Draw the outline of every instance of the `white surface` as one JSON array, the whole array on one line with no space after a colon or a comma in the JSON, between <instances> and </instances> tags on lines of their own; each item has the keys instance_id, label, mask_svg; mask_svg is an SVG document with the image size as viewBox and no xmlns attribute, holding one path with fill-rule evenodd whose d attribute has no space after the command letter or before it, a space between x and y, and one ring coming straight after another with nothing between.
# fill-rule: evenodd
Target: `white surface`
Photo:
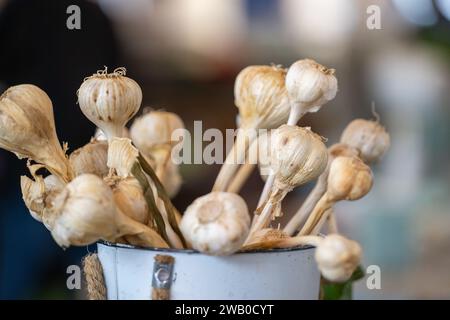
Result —
<instances>
[{"instance_id":1,"label":"white surface","mask_svg":"<svg viewBox=\"0 0 450 320\"><path fill-rule=\"evenodd\" d=\"M175 259L174 272L174 280L171 287L171 299L224 299L318 299L320 276L314 260L314 248L283 251L241 253L225 257L219 257L209 256L193 252L167 251L158 251L125 247L110 246L98 243L98 254L103 267L107 289L108 299L150 299L154 258L156 254L172 255Z\"/></svg>"}]
</instances>

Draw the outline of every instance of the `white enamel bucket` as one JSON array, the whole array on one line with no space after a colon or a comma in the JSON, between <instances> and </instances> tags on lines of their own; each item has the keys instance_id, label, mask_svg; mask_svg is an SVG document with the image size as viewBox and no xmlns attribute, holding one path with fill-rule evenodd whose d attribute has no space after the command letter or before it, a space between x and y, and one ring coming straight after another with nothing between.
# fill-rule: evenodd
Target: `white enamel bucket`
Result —
<instances>
[{"instance_id":1,"label":"white enamel bucket","mask_svg":"<svg viewBox=\"0 0 450 320\"><path fill-rule=\"evenodd\" d=\"M171 267L168 280L164 282L170 286L170 299L177 300L194 300L198 299L221 300L232 300L264 299L268 300L285 299L319 299L320 274L314 260L314 254L315 248L309 247L286 249L258 250L221 257L204 255L192 250L160 249L137 248L132 246L103 243L98 243L98 255L102 265L107 291L107 298L111 300L143 299L147 300L151 299L152 284L154 287L160 265L155 265L155 255L167 255L174 258L174 263Z\"/></svg>"}]
</instances>

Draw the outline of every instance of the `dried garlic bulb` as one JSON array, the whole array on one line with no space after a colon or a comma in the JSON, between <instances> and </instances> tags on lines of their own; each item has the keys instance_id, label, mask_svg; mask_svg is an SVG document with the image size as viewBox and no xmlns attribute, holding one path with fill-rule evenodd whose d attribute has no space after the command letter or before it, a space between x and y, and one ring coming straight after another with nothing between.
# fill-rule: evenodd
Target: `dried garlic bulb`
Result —
<instances>
[{"instance_id":1,"label":"dried garlic bulb","mask_svg":"<svg viewBox=\"0 0 450 320\"><path fill-rule=\"evenodd\" d=\"M341 142L360 150L360 156L364 162L369 163L375 162L381 159L382 157L390 147L390 137L383 126L378 121L374 121L362 119L355 119L346 127L341 136Z\"/></svg>"},{"instance_id":2,"label":"dried garlic bulb","mask_svg":"<svg viewBox=\"0 0 450 320\"><path fill-rule=\"evenodd\" d=\"M24 84L11 87L4 92L0 97L0 147L16 154L17 158L28 158L33 160L38 163L42 164L53 174L57 176L66 182L70 181L73 177L73 173L68 160L60 144L56 133L53 112L52 102L45 92L36 86L28 84Z\"/></svg>"},{"instance_id":3,"label":"dried garlic bulb","mask_svg":"<svg viewBox=\"0 0 450 320\"><path fill-rule=\"evenodd\" d=\"M149 157L153 157L159 165L165 164L170 156L170 152L175 141L172 140L172 134L175 130L184 128L184 123L178 115L174 113L162 111L150 111L145 114L135 119L130 129L131 139L138 149L145 155Z\"/></svg>"},{"instance_id":4,"label":"dried garlic bulb","mask_svg":"<svg viewBox=\"0 0 450 320\"><path fill-rule=\"evenodd\" d=\"M286 122L289 116L290 108L285 85L286 69L276 66L249 66L241 71L236 78L234 90L235 100L235 104L239 110L239 118L240 128L237 135L236 140L225 161L216 179L213 189L213 191L225 191L234 175L240 164L244 163L248 148L257 137L256 129L265 129L275 128Z\"/></svg>"},{"instance_id":5,"label":"dried garlic bulb","mask_svg":"<svg viewBox=\"0 0 450 320\"><path fill-rule=\"evenodd\" d=\"M70 154L69 159L73 169L76 176L86 173L94 174L100 177L104 177L108 174L109 170L107 166L107 162L108 144L106 141L98 141L93 139L93 140L84 146L76 150Z\"/></svg>"},{"instance_id":6,"label":"dried garlic bulb","mask_svg":"<svg viewBox=\"0 0 450 320\"><path fill-rule=\"evenodd\" d=\"M186 210L182 218L180 226L182 232L187 241L191 244L193 248L207 254L216 255L228 255L234 253L239 249L246 238L249 230L250 219L247 206L245 202L239 195L225 192L212 192L195 200Z\"/></svg>"},{"instance_id":7,"label":"dried garlic bulb","mask_svg":"<svg viewBox=\"0 0 450 320\"><path fill-rule=\"evenodd\" d=\"M93 243L101 239L113 242L118 238L127 235L136 235L141 240L140 243L150 247L168 247L164 240L153 230L133 220L124 214L116 207L112 190L104 183L102 179L92 174L83 174L72 180L54 199L52 208L43 216L44 223L49 226L54 239L61 247L68 247L71 245L81 246Z\"/></svg>"},{"instance_id":8,"label":"dried garlic bulb","mask_svg":"<svg viewBox=\"0 0 450 320\"><path fill-rule=\"evenodd\" d=\"M296 124L303 114L310 112L317 112L321 106L335 97L337 92L337 80L334 74L335 70L327 68L311 59L305 59L297 61L289 67L286 77L286 86L292 110L288 124Z\"/></svg>"},{"instance_id":9,"label":"dried garlic bulb","mask_svg":"<svg viewBox=\"0 0 450 320\"><path fill-rule=\"evenodd\" d=\"M319 177L316 184L301 206L295 214L294 214L285 227L284 230L287 234L292 235L296 232L305 219L312 211L316 205L327 189L327 182L331 164L334 159L339 156L355 157L359 157L359 150L345 144L341 143L337 143L328 148L328 160L327 167Z\"/></svg>"},{"instance_id":10,"label":"dried garlic bulb","mask_svg":"<svg viewBox=\"0 0 450 320\"><path fill-rule=\"evenodd\" d=\"M148 207L141 187L138 181L133 177L122 178L115 176L105 178L105 182L109 185L113 192L114 200L120 211L137 222L147 225L149 221Z\"/></svg>"},{"instance_id":11,"label":"dried garlic bulb","mask_svg":"<svg viewBox=\"0 0 450 320\"><path fill-rule=\"evenodd\" d=\"M348 239L338 234L331 234L324 238L316 250L315 255L315 259L322 274L327 280L334 282L343 282L349 279L360 263L362 252L360 245L356 242Z\"/></svg>"},{"instance_id":12,"label":"dried garlic bulb","mask_svg":"<svg viewBox=\"0 0 450 320\"><path fill-rule=\"evenodd\" d=\"M267 66L261 65L259 66L249 66L242 70L237 76L234 87L235 103L239 110L239 119L241 128L275 128L286 122L288 118L290 109L285 85L286 69L276 66Z\"/></svg>"},{"instance_id":13,"label":"dried garlic bulb","mask_svg":"<svg viewBox=\"0 0 450 320\"><path fill-rule=\"evenodd\" d=\"M105 70L98 71L97 73L85 79L77 92L79 105L81 110L86 117L104 132L109 141L114 137L122 137L124 133L124 128L126 124L139 110L142 99L142 92L140 86L133 80L125 76L126 72L125 68L119 68L108 74L106 67Z\"/></svg>"},{"instance_id":14,"label":"dried garlic bulb","mask_svg":"<svg viewBox=\"0 0 450 320\"><path fill-rule=\"evenodd\" d=\"M53 175L50 175L43 179L42 176L36 175L34 181L26 176L21 176L20 182L23 200L29 211L32 217L38 221L42 222L42 217L45 209L51 207L52 201L57 194L59 192L64 188L64 184L59 179Z\"/></svg>"},{"instance_id":15,"label":"dried garlic bulb","mask_svg":"<svg viewBox=\"0 0 450 320\"><path fill-rule=\"evenodd\" d=\"M369 192L373 183L373 178L371 170L364 162L357 157L349 157L339 156L333 160L331 164L327 182L327 190L320 199L298 235L307 235L314 231L320 230L320 221L325 222L324 215L332 206L335 202L343 200L349 200L351 201L359 199Z\"/></svg>"},{"instance_id":16,"label":"dried garlic bulb","mask_svg":"<svg viewBox=\"0 0 450 320\"><path fill-rule=\"evenodd\" d=\"M281 207L281 202L287 194L295 187L310 181L318 177L326 167L328 155L326 145L322 142L322 138L307 128L287 125L283 125L274 131L273 130L272 143L273 141L271 166L274 178L274 185L270 193L269 198L262 208L257 210L261 212L260 216L256 217L256 221L252 227L252 233L267 226L271 218L282 216Z\"/></svg>"}]
</instances>

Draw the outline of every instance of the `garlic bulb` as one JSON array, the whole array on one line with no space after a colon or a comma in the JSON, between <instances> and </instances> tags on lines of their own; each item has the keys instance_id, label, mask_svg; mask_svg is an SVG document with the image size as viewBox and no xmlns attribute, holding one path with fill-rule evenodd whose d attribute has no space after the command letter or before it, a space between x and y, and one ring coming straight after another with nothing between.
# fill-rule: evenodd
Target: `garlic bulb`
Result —
<instances>
[{"instance_id":1,"label":"garlic bulb","mask_svg":"<svg viewBox=\"0 0 450 320\"><path fill-rule=\"evenodd\" d=\"M69 157L69 160L76 176L86 173L91 173L101 177L108 175L109 169L107 166L107 162L108 144L106 141L101 141L93 140L81 148L80 148L71 153Z\"/></svg>"},{"instance_id":2,"label":"garlic bulb","mask_svg":"<svg viewBox=\"0 0 450 320\"><path fill-rule=\"evenodd\" d=\"M315 252L315 259L322 274L327 280L334 282L343 282L349 279L360 263L362 251L360 245L356 242L348 239L338 234L331 234L324 238L320 243Z\"/></svg>"},{"instance_id":3,"label":"garlic bulb","mask_svg":"<svg viewBox=\"0 0 450 320\"><path fill-rule=\"evenodd\" d=\"M252 227L251 232L253 234L258 230L267 226L272 218L282 216L281 203L285 196L295 187L310 181L318 177L326 168L328 156L327 149L323 142L321 137L314 133L308 128L287 125L283 125L272 132L272 159L270 161L274 179L274 184L270 191L268 200L261 207L257 209L258 216L255 217L255 222Z\"/></svg>"},{"instance_id":4,"label":"garlic bulb","mask_svg":"<svg viewBox=\"0 0 450 320\"><path fill-rule=\"evenodd\" d=\"M353 201L359 199L368 193L372 186L373 180L372 173L369 167L365 164L357 157L352 157L338 156L332 161L327 181L327 187L326 191L317 203L298 235L305 235L318 232L322 224L327 218L326 213L330 214L329 210L336 201L346 200Z\"/></svg>"},{"instance_id":5,"label":"garlic bulb","mask_svg":"<svg viewBox=\"0 0 450 320\"><path fill-rule=\"evenodd\" d=\"M356 200L367 194L371 189L373 182L373 176L370 168L366 165L357 157L347 157L339 156L331 163L329 176L328 177L328 187L327 191L331 200Z\"/></svg>"},{"instance_id":6,"label":"garlic bulb","mask_svg":"<svg viewBox=\"0 0 450 320\"><path fill-rule=\"evenodd\" d=\"M237 76L234 87L235 103L239 110L241 128L275 128L286 122L288 118L290 109L285 85L286 69L276 66L249 66L242 70Z\"/></svg>"},{"instance_id":7,"label":"garlic bulb","mask_svg":"<svg viewBox=\"0 0 450 320\"><path fill-rule=\"evenodd\" d=\"M102 179L92 174L83 174L72 180L54 199L52 208L44 213L43 221L49 228L55 241L62 247L67 247L71 245L81 246L93 243L101 239L113 242L118 238L127 235L135 235L139 240L139 244L154 247L167 247L165 241L153 230L144 225L137 222L124 215L115 205L113 193L109 187L104 183Z\"/></svg>"},{"instance_id":8,"label":"garlic bulb","mask_svg":"<svg viewBox=\"0 0 450 320\"><path fill-rule=\"evenodd\" d=\"M216 255L228 255L233 253L239 249L246 238L249 230L250 219L247 206L244 200L237 194L222 192L212 192L195 200L186 210L182 218L180 226L182 232L187 241L191 244L193 248L207 254Z\"/></svg>"},{"instance_id":9,"label":"garlic bulb","mask_svg":"<svg viewBox=\"0 0 450 320\"><path fill-rule=\"evenodd\" d=\"M303 59L295 62L289 69L286 76L286 86L293 113L295 113L295 120L288 123L295 125L301 116L308 112L317 112L321 106L335 97L337 92L337 80L334 74L335 70L327 68L310 59Z\"/></svg>"},{"instance_id":10,"label":"garlic bulb","mask_svg":"<svg viewBox=\"0 0 450 320\"><path fill-rule=\"evenodd\" d=\"M70 181L73 177L73 173L67 158L60 144L56 133L53 112L52 102L45 92L36 86L28 84L24 84L11 87L2 94L0 98L0 147L16 154L17 158L29 158L38 163L42 164L53 174L59 177L66 182Z\"/></svg>"},{"instance_id":11,"label":"garlic bulb","mask_svg":"<svg viewBox=\"0 0 450 320\"><path fill-rule=\"evenodd\" d=\"M148 207L141 187L138 181L133 177L121 178L116 176L113 176L105 178L105 182L109 185L113 192L114 201L121 212L125 214L132 219L141 223L147 225L149 221Z\"/></svg>"},{"instance_id":12,"label":"garlic bulb","mask_svg":"<svg viewBox=\"0 0 450 320\"><path fill-rule=\"evenodd\" d=\"M284 125L273 131L273 159L271 162L271 168L275 176L275 185L279 188L291 188L305 183L314 179L320 175L326 167L328 156L327 148L323 142L321 137L310 130L310 128L305 128L294 126Z\"/></svg>"},{"instance_id":13,"label":"garlic bulb","mask_svg":"<svg viewBox=\"0 0 450 320\"><path fill-rule=\"evenodd\" d=\"M26 176L21 176L20 182L23 199L32 217L38 221L42 222L42 217L45 209L51 207L52 201L58 192L64 188L64 184L56 177L52 175L47 176L46 178L42 178L42 176L36 175L34 181Z\"/></svg>"},{"instance_id":14,"label":"garlic bulb","mask_svg":"<svg viewBox=\"0 0 450 320\"><path fill-rule=\"evenodd\" d=\"M126 138L114 138L110 140L108 149L107 164L108 167L116 170L118 176L123 178L127 177L131 175L131 170L133 166L136 162L139 154L139 152L132 144L130 139Z\"/></svg>"},{"instance_id":15,"label":"garlic bulb","mask_svg":"<svg viewBox=\"0 0 450 320\"><path fill-rule=\"evenodd\" d=\"M159 166L166 162L172 146L175 141L172 141L172 134L175 130L184 128L184 124L180 117L174 113L162 111L151 111L135 119L130 129L130 135L133 142L136 146L144 155L153 157L157 162Z\"/></svg>"},{"instance_id":16,"label":"garlic bulb","mask_svg":"<svg viewBox=\"0 0 450 320\"><path fill-rule=\"evenodd\" d=\"M341 136L340 141L360 150L360 156L363 161L368 163L379 161L389 148L390 146L390 137L383 126L378 121L374 121L362 119L355 119L346 127Z\"/></svg>"},{"instance_id":17,"label":"garlic bulb","mask_svg":"<svg viewBox=\"0 0 450 320\"><path fill-rule=\"evenodd\" d=\"M84 80L78 91L78 100L81 110L86 117L104 132L109 141L114 137L122 137L124 132L125 125L139 110L142 99L142 92L140 86L133 80L125 76L126 72L125 68L118 68L112 73L107 74L107 69L100 71Z\"/></svg>"}]
</instances>

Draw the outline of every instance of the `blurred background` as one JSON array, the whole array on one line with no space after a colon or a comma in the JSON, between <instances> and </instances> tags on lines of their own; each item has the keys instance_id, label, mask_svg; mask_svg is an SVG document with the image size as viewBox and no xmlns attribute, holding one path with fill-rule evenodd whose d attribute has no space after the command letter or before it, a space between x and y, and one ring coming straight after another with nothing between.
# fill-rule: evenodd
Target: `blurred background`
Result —
<instances>
[{"instance_id":1,"label":"blurred background","mask_svg":"<svg viewBox=\"0 0 450 320\"><path fill-rule=\"evenodd\" d=\"M337 70L339 89L336 99L324 106L319 113L307 115L300 121L328 139L328 145L337 142L343 129L354 117L373 118L373 106L391 136L391 148L383 160L374 166L375 184L368 196L357 202L339 203L335 210L341 231L360 242L364 250L364 266L377 265L381 267L381 290L369 290L363 279L355 287L355 298L384 299L450 298L450 156L449 152L450 124L450 0L128 0L68 1L64 0L0 0L0 90L21 83L32 83L47 91L53 102L58 135L61 141L68 141L71 151L88 142L95 128L81 113L76 103L76 92L83 78L104 67L127 67L127 75L137 81L143 89L143 106L179 113L188 129L192 129L194 120L203 120L203 128L234 128L237 110L233 103L233 79L243 67L253 64L281 64L287 67L297 59L309 57ZM66 266L80 263L81 257L94 248L71 248L64 251L57 246L43 225L32 219L21 199L19 176L27 173L24 161L20 161L12 154L0 149L0 299L27 298L83 298L83 290L68 290L66 286ZM174 201L181 212L197 197L210 191L220 165L183 165L184 185ZM263 183L255 171L242 192L251 209L255 207ZM287 217L296 210L313 185L297 188L283 203ZM74 3L81 8L81 30L68 30L66 8Z\"/></svg>"}]
</instances>

